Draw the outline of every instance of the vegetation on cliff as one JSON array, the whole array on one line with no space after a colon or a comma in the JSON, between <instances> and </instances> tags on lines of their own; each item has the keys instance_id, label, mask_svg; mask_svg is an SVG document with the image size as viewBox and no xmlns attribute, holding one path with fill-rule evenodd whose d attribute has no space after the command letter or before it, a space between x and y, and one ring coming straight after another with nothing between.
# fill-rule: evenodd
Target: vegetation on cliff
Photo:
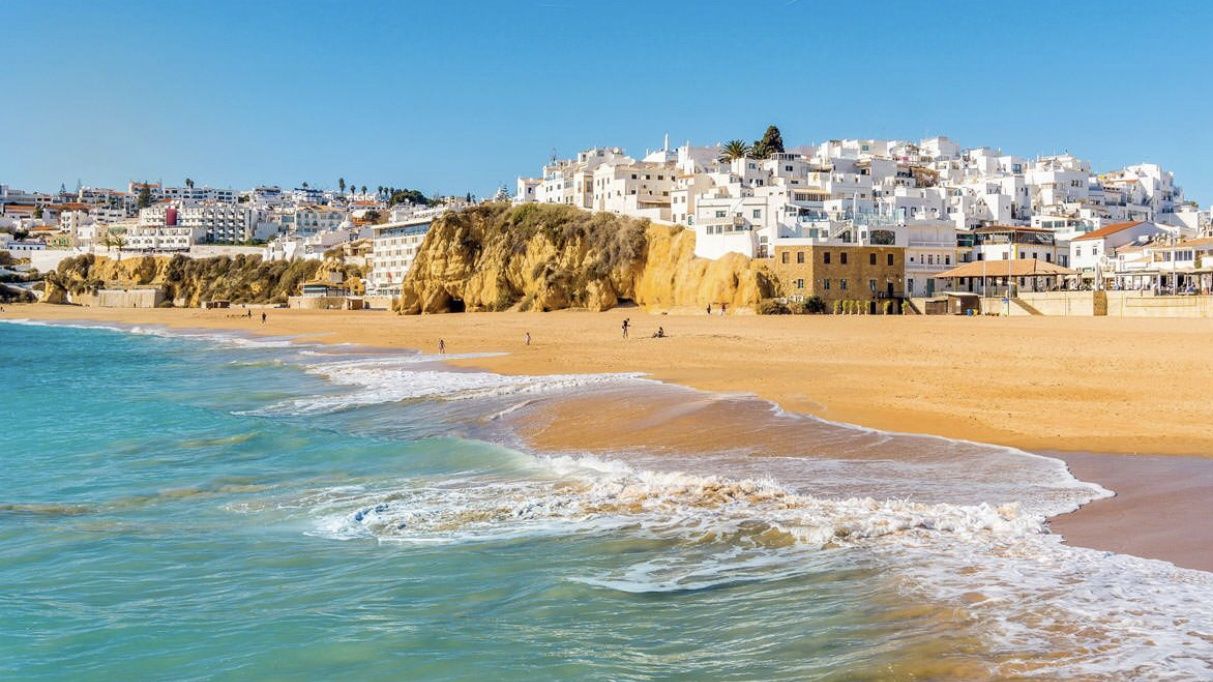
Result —
<instances>
[{"instance_id":1,"label":"vegetation on cliff","mask_svg":"<svg viewBox=\"0 0 1213 682\"><path fill-rule=\"evenodd\" d=\"M627 301L651 307L705 306L709 303L726 303L737 308L753 306L773 289L766 269L737 254L714 261L693 258L694 234L679 227L655 225L649 221L555 205L490 203L440 217L432 226L403 285L398 310L406 314L466 311L533 310L545 311L566 308L606 309Z\"/></svg>"},{"instance_id":2,"label":"vegetation on cliff","mask_svg":"<svg viewBox=\"0 0 1213 682\"><path fill-rule=\"evenodd\" d=\"M323 271L340 270L350 277L362 276L358 268L332 261L302 260L290 261L264 261L257 255L222 256L204 259L192 259L179 255L168 257L143 256L116 261L106 257L88 254L63 260L56 270L47 274L44 301L52 303L67 303L67 293L76 296L94 293L103 287L159 286L164 288L166 299L192 308L211 300L227 300L233 303L286 304L288 296L297 294L302 283L317 278Z\"/></svg>"}]
</instances>

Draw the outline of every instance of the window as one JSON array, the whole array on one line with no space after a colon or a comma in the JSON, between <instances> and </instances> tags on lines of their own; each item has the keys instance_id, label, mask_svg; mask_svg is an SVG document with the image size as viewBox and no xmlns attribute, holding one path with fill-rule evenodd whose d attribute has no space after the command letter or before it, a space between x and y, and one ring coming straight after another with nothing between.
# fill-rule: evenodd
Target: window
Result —
<instances>
[{"instance_id":1,"label":"window","mask_svg":"<svg viewBox=\"0 0 1213 682\"><path fill-rule=\"evenodd\" d=\"M823 282L823 289L825 290L829 290L830 288L830 280L828 279L824 279Z\"/></svg>"},{"instance_id":2,"label":"window","mask_svg":"<svg viewBox=\"0 0 1213 682\"><path fill-rule=\"evenodd\" d=\"M869 256L869 265L874 266L876 265L876 261L877 257L876 253L870 253Z\"/></svg>"},{"instance_id":3,"label":"window","mask_svg":"<svg viewBox=\"0 0 1213 682\"><path fill-rule=\"evenodd\" d=\"M945 256L945 263L946 265L950 265L950 254L949 256Z\"/></svg>"},{"instance_id":4,"label":"window","mask_svg":"<svg viewBox=\"0 0 1213 682\"><path fill-rule=\"evenodd\" d=\"M847 281L844 277L844 279L840 279L840 289L845 291L848 287L847 286Z\"/></svg>"},{"instance_id":5,"label":"window","mask_svg":"<svg viewBox=\"0 0 1213 682\"><path fill-rule=\"evenodd\" d=\"M844 252L840 254L840 264L845 265L848 263L848 253Z\"/></svg>"},{"instance_id":6,"label":"window","mask_svg":"<svg viewBox=\"0 0 1213 682\"><path fill-rule=\"evenodd\" d=\"M873 279L869 279L869 289L874 293L877 289L877 280Z\"/></svg>"},{"instance_id":7,"label":"window","mask_svg":"<svg viewBox=\"0 0 1213 682\"><path fill-rule=\"evenodd\" d=\"M823 264L830 264L831 262L831 256L830 252L824 252L823 255Z\"/></svg>"},{"instance_id":8,"label":"window","mask_svg":"<svg viewBox=\"0 0 1213 682\"><path fill-rule=\"evenodd\" d=\"M894 264L894 256L891 252L890 254L887 254L887 265L889 266L893 266Z\"/></svg>"},{"instance_id":9,"label":"window","mask_svg":"<svg viewBox=\"0 0 1213 682\"><path fill-rule=\"evenodd\" d=\"M786 265L789 261L788 252L785 251L781 253L781 262Z\"/></svg>"},{"instance_id":10,"label":"window","mask_svg":"<svg viewBox=\"0 0 1213 682\"><path fill-rule=\"evenodd\" d=\"M798 251L797 254L797 263L802 265L805 261L805 255L803 251Z\"/></svg>"},{"instance_id":11,"label":"window","mask_svg":"<svg viewBox=\"0 0 1213 682\"><path fill-rule=\"evenodd\" d=\"M755 219L760 219L761 217L761 209L754 209L752 212L752 218Z\"/></svg>"},{"instance_id":12,"label":"window","mask_svg":"<svg viewBox=\"0 0 1213 682\"><path fill-rule=\"evenodd\" d=\"M722 218L726 217L726 211L722 210L717 210L715 213L715 217L718 218Z\"/></svg>"},{"instance_id":13,"label":"window","mask_svg":"<svg viewBox=\"0 0 1213 682\"><path fill-rule=\"evenodd\" d=\"M799 289L804 289L804 279L797 279L796 282L796 288Z\"/></svg>"}]
</instances>

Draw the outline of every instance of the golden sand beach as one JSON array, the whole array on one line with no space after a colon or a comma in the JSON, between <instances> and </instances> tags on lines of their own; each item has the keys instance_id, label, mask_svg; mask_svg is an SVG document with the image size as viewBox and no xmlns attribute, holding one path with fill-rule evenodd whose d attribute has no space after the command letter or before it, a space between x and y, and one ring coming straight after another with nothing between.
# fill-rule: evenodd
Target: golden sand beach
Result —
<instances>
[{"instance_id":1,"label":"golden sand beach","mask_svg":"<svg viewBox=\"0 0 1213 682\"><path fill-rule=\"evenodd\" d=\"M36 305L9 307L4 316L57 320L97 320L187 328L215 328L430 351L444 338L448 353L505 352L501 356L453 361L502 373L644 372L659 380L711 391L755 394L788 410L884 430L931 434L1037 450L1213 456L1213 334L1213 320L1195 319L1018 317L1014 318L654 315L631 308L599 313L486 313L402 317L385 312L268 310L268 324L240 317L237 310L159 309L113 309ZM631 339L620 338L623 319L631 319ZM660 325L669 338L650 338Z\"/></svg>"},{"instance_id":2,"label":"golden sand beach","mask_svg":"<svg viewBox=\"0 0 1213 682\"><path fill-rule=\"evenodd\" d=\"M659 380L714 392L753 394L792 411L883 430L929 434L1055 453L1101 453L1213 457L1213 362L1213 320L1025 317L1008 318L703 315L694 314L655 315L639 309L618 309L607 312L503 313L399 316L387 312L270 310L264 325L258 308L250 320L238 310L158 309L111 309L30 305L8 307L3 316L49 320L88 320L185 328L211 328L300 337L309 340L435 351L441 338L450 354L500 352L505 354L451 362L509 374L641 372ZM1168 476L1117 476L1123 457L1082 457L1082 478L1099 482L1116 479L1120 499L1058 521L1085 544L1106 547L1101 529L1109 514L1151 514L1167 497L1125 491ZM626 445L627 437L601 420L584 420L577 429L549 429L531 435L540 447L601 447ZM1118 550L1171 559L1170 542L1144 538L1139 544L1121 538ZM1213 571L1213 551L1187 552L1183 564ZM1189 514L1199 498L1188 494L1171 514ZM1213 548L1213 530L1204 541L1188 536L1187 544ZM693 447L693 438L673 438L677 447ZM623 319L630 319L630 338L622 338ZM660 326L668 338L651 338Z\"/></svg>"}]
</instances>

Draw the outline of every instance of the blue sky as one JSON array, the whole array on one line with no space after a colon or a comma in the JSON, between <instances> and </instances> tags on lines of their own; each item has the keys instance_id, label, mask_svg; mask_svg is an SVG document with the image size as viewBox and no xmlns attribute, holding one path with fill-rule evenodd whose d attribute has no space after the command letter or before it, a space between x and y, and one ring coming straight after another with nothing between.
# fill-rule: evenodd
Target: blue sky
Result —
<instances>
[{"instance_id":1,"label":"blue sky","mask_svg":"<svg viewBox=\"0 0 1213 682\"><path fill-rule=\"evenodd\" d=\"M533 175L553 149L566 157L587 146L617 144L636 154L670 140L709 144L737 137L754 140L770 122L780 126L788 146L842 137L916 138L944 133L965 146L987 145L1025 156L1070 151L1104 169L1147 160L1171 168L1188 195L1208 207L1213 193L1213 2L854 2L776 1L659 3L568 0L367 3L355 2L74 2L7 0L0 4L0 55L6 95L0 109L0 183L51 191L61 183L121 186L134 177L237 187L259 184L335 186L339 176L355 183L486 194L520 174Z\"/></svg>"}]
</instances>

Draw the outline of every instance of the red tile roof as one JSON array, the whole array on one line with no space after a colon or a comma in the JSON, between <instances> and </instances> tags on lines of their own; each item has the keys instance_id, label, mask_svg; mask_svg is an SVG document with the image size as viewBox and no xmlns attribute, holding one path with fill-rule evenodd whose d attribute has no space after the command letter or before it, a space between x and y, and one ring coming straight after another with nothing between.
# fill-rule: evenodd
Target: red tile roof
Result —
<instances>
[{"instance_id":1,"label":"red tile roof","mask_svg":"<svg viewBox=\"0 0 1213 682\"><path fill-rule=\"evenodd\" d=\"M1101 239L1116 233L1137 226L1144 221L1131 221L1108 225L1075 238L1071 241L1077 241Z\"/></svg>"}]
</instances>

